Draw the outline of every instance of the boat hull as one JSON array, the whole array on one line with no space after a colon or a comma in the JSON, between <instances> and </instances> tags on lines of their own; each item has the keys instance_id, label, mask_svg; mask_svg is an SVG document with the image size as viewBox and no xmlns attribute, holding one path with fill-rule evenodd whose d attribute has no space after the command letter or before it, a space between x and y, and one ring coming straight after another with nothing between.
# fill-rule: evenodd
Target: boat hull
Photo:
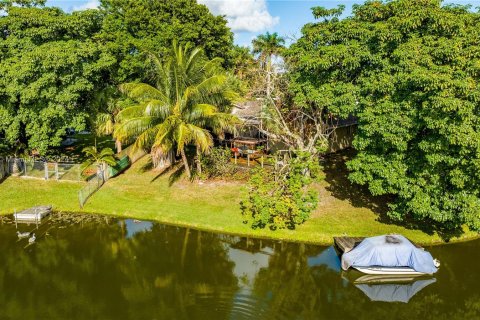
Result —
<instances>
[{"instance_id":1,"label":"boat hull","mask_svg":"<svg viewBox=\"0 0 480 320\"><path fill-rule=\"evenodd\" d=\"M357 270L363 273L371 275L412 275L416 276L423 275L428 275L425 273L419 272L414 270L413 268L407 267L382 267L376 266L374 267L353 267Z\"/></svg>"}]
</instances>

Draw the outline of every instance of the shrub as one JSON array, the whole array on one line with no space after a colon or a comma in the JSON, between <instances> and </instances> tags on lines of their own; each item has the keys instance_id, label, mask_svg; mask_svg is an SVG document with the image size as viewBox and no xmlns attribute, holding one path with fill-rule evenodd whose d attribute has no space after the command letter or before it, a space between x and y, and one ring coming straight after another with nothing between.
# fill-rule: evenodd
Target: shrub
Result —
<instances>
[{"instance_id":1,"label":"shrub","mask_svg":"<svg viewBox=\"0 0 480 320\"><path fill-rule=\"evenodd\" d=\"M225 178L226 177L232 177L238 171L235 165L231 163L231 150L219 147L214 147L210 153L203 156L201 160L202 170L202 178L209 179L219 177Z\"/></svg>"},{"instance_id":2,"label":"shrub","mask_svg":"<svg viewBox=\"0 0 480 320\"><path fill-rule=\"evenodd\" d=\"M292 158L285 166L275 171L271 171L260 168L255 169L249 181L249 194L247 199L241 202L242 212L245 218L245 223L251 223L252 228L263 228L268 227L273 230L286 228L293 229L298 225L306 221L309 217L311 212L316 209L318 202L318 196L316 192L310 188L313 181L317 178L320 171L318 160L307 153L299 153L296 157Z\"/></svg>"}]
</instances>

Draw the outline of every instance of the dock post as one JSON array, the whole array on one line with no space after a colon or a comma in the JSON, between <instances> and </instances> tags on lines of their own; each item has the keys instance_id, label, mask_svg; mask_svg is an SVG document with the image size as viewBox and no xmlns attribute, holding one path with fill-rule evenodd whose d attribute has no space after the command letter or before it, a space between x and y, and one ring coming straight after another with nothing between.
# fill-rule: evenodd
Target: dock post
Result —
<instances>
[{"instance_id":1,"label":"dock post","mask_svg":"<svg viewBox=\"0 0 480 320\"><path fill-rule=\"evenodd\" d=\"M16 208L14 211L14 216L16 229L18 229L17 219Z\"/></svg>"}]
</instances>

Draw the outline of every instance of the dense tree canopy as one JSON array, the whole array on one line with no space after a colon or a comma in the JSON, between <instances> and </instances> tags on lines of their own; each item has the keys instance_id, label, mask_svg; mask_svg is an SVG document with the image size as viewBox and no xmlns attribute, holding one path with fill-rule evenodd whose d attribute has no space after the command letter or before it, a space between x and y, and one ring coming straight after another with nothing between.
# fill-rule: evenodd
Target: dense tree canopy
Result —
<instances>
[{"instance_id":1,"label":"dense tree canopy","mask_svg":"<svg viewBox=\"0 0 480 320\"><path fill-rule=\"evenodd\" d=\"M122 82L140 80L146 82L154 82L155 70L146 68L147 52L160 53L160 59L164 58L175 38L181 44L189 43L202 47L209 58L220 57L225 66L233 67L233 37L223 17L212 15L204 5L199 5L193 0L150 1L146 0L101 0L101 10L89 10L68 14L57 8L44 7L45 0L8 0L0 2L0 6L7 14L0 16L0 125L0 142L11 147L20 143L28 150L35 149L44 154L50 147L59 146L67 128L71 127L80 130L91 127L99 113L104 114L115 90L110 90Z\"/></svg>"},{"instance_id":2,"label":"dense tree canopy","mask_svg":"<svg viewBox=\"0 0 480 320\"><path fill-rule=\"evenodd\" d=\"M85 129L86 119L92 111L91 102L94 98L94 92L102 90L109 78L109 69L114 63L114 59L103 50L103 46L94 39L94 35L101 29L102 17L98 10L91 10L67 14L57 8L19 7L13 6L7 8L7 15L0 17L0 75L0 137L4 137L7 143L11 145L21 142L30 148L45 152L49 147L59 145L67 127Z\"/></svg>"},{"instance_id":3,"label":"dense tree canopy","mask_svg":"<svg viewBox=\"0 0 480 320\"><path fill-rule=\"evenodd\" d=\"M354 7L353 16L342 20L338 19L341 10L314 9L314 14L323 21L304 26L302 38L292 47L291 60L296 66L294 89L297 93L297 102L307 105L325 105L334 112L343 106L355 109L359 122L358 134L354 143L359 155L348 165L352 172L350 177L353 182L368 186L373 195L393 194L397 200L391 204L390 217L401 219L412 215L418 219L434 221L452 229L467 223L474 231L480 229L480 15L462 6L442 6L439 0L398 0L394 1L371 1Z\"/></svg>"},{"instance_id":4,"label":"dense tree canopy","mask_svg":"<svg viewBox=\"0 0 480 320\"><path fill-rule=\"evenodd\" d=\"M182 45L189 43L203 48L208 58L212 59L219 57L224 59L225 66L230 65L233 46L233 34L227 26L225 18L211 14L206 6L197 4L197 0L170 0L166 1L130 0L101 0L101 8L106 16L101 39L108 41L111 49L117 56L120 63L117 76L119 82L123 82L133 77L142 81L147 79L144 67L145 56L142 52L151 52L163 54L167 54L174 39Z\"/></svg>"}]
</instances>

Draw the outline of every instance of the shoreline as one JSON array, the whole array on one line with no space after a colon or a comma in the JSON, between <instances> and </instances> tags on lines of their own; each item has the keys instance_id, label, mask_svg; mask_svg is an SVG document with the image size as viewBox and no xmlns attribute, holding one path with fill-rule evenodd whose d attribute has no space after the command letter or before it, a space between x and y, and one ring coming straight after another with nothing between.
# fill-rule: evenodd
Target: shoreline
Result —
<instances>
[{"instance_id":1,"label":"shoreline","mask_svg":"<svg viewBox=\"0 0 480 320\"><path fill-rule=\"evenodd\" d=\"M101 213L89 210L73 212L54 209L53 213L89 215L104 216L112 217L116 219L139 219L137 220L152 222L174 227L178 227L186 229L193 229L199 231L242 237L274 241L297 243L303 243L308 245L325 246L330 246L334 245L333 236L327 241L303 239L304 240L293 237L276 235L267 233L275 233L275 231L265 230L266 229L256 230L252 229L251 232L233 231L225 230L221 228L210 227L202 225L170 221L169 219L155 218L146 218L138 215L126 214ZM461 238L452 238L449 242L437 239L435 236L431 236L431 241L418 241L414 236L411 240L417 244L428 247L431 246L436 246L449 245L466 242L474 241L480 239L480 234L475 235L474 233L469 232L462 235ZM381 234L356 235L350 235L353 236L364 237L377 236ZM0 216L8 216L14 213L10 213L0 212Z\"/></svg>"}]
</instances>

